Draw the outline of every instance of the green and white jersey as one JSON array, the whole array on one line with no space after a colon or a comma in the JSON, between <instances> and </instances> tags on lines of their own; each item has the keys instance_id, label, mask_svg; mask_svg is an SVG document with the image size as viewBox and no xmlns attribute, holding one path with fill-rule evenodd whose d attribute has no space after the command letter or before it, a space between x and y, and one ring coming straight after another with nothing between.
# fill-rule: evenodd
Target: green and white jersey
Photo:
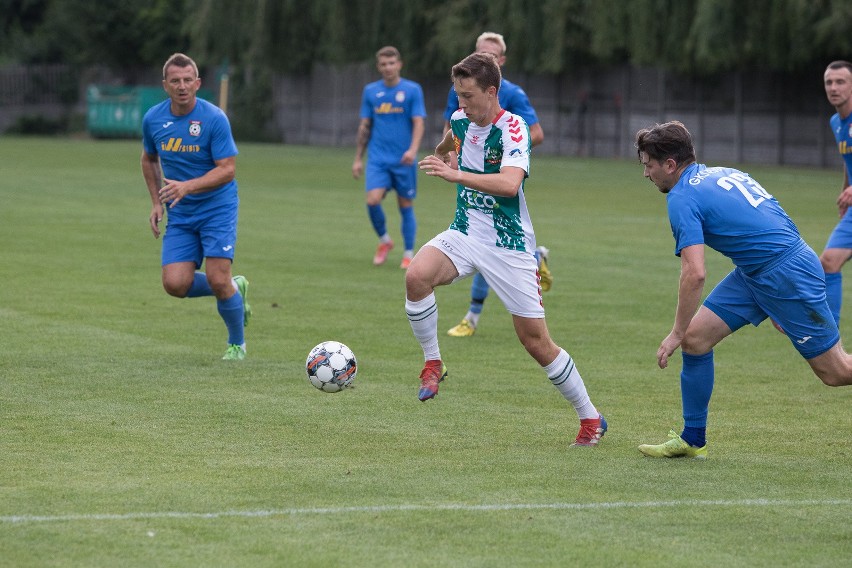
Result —
<instances>
[{"instance_id":1,"label":"green and white jersey","mask_svg":"<svg viewBox=\"0 0 852 568\"><path fill-rule=\"evenodd\" d=\"M529 173L529 162L531 147L528 127L522 118L503 110L490 125L482 127L470 121L464 111L458 109L451 117L451 126L461 171L477 173L498 173L505 166L519 167L525 171L525 179ZM515 197L501 197L478 191L459 184L457 188L457 204L455 216L450 228L481 241L501 248L531 252L535 250L535 238L532 224L527 208L522 183Z\"/></svg>"}]
</instances>

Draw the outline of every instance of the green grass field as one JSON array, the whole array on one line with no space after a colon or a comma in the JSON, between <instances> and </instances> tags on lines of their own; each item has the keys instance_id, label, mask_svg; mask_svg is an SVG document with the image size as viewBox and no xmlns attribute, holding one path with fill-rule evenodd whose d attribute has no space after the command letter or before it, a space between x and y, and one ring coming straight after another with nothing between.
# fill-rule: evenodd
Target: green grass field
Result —
<instances>
[{"instance_id":1,"label":"green grass field","mask_svg":"<svg viewBox=\"0 0 852 568\"><path fill-rule=\"evenodd\" d=\"M399 245L382 268L370 264L376 241L364 210L362 182L350 178L351 150L242 144L237 168L242 202L236 271L249 277L254 318L247 330L249 359L239 364L222 362L226 336L212 299L180 300L166 296L160 285L159 246L147 224L150 205L139 168L140 143L0 137L2 267L0 389L0 566L840 566L852 563L852 390L824 387L788 342L768 324L740 331L716 349L717 376L708 432L710 456L706 463L642 458L635 446L663 441L670 428L680 429L679 355L665 372L655 367L655 350L672 325L679 272L662 196L643 176L638 162L535 157L527 191L539 242L550 247L555 286L544 297L551 334L575 359L595 403L611 426L597 449L569 449L578 428L577 417L514 337L510 318L494 295L490 300L473 339L441 338L442 353L451 373L436 400L421 404L416 397L422 354L406 320ZM837 217L834 203L842 174L836 170L746 167L784 205L813 247L820 251ZM309 349L326 338L345 342L359 357L357 387L334 395L310 387L302 367ZM449 225L455 202L451 185L422 176L417 206L420 244ZM439 289L441 332L457 323L467 308L469 283ZM709 283L719 281L731 264L714 253L709 256ZM395 198L385 206L393 237L400 243ZM846 311L842 332L852 333L852 312Z\"/></svg>"}]
</instances>

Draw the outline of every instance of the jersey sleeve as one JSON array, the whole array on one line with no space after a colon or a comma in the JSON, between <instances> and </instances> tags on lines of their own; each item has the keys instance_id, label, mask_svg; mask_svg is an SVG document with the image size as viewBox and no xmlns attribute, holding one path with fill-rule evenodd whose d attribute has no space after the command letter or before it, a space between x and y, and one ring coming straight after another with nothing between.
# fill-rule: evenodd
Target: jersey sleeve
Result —
<instances>
[{"instance_id":1,"label":"jersey sleeve","mask_svg":"<svg viewBox=\"0 0 852 568\"><path fill-rule=\"evenodd\" d=\"M415 83L412 91L414 95L412 102L411 117L421 117L425 118L427 115L425 106L423 90L420 85Z\"/></svg>"},{"instance_id":2,"label":"jersey sleeve","mask_svg":"<svg viewBox=\"0 0 852 568\"><path fill-rule=\"evenodd\" d=\"M147 112L143 118L142 127L142 142L145 153L149 155L158 155L156 144L153 138L150 125L152 121L150 119Z\"/></svg>"},{"instance_id":3,"label":"jersey sleeve","mask_svg":"<svg viewBox=\"0 0 852 568\"><path fill-rule=\"evenodd\" d=\"M698 244L704 244L703 219L694 201L681 195L670 195L667 204L672 233L675 241L675 255L680 256L681 251L686 247Z\"/></svg>"},{"instance_id":4,"label":"jersey sleeve","mask_svg":"<svg viewBox=\"0 0 852 568\"><path fill-rule=\"evenodd\" d=\"M238 152L232 133L229 121L226 116L222 111L218 111L214 123L213 134L211 138L211 157L214 161L236 156Z\"/></svg>"},{"instance_id":5,"label":"jersey sleeve","mask_svg":"<svg viewBox=\"0 0 852 568\"><path fill-rule=\"evenodd\" d=\"M531 147L528 128L523 119L517 116L511 115L507 118L507 123L503 133L503 155L500 167L518 167L524 170L525 177L529 175L530 152Z\"/></svg>"},{"instance_id":6,"label":"jersey sleeve","mask_svg":"<svg viewBox=\"0 0 852 568\"><path fill-rule=\"evenodd\" d=\"M372 107L369 102L368 87L365 87L362 92L362 97L360 111L360 119L372 119L373 117Z\"/></svg>"}]
</instances>

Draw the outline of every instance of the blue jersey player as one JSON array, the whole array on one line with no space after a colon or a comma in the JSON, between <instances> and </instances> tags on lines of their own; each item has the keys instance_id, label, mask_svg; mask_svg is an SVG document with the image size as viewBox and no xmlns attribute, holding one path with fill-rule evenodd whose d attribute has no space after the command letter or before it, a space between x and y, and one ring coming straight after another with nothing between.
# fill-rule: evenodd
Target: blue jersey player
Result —
<instances>
[{"instance_id":1,"label":"blue jersey player","mask_svg":"<svg viewBox=\"0 0 852 568\"><path fill-rule=\"evenodd\" d=\"M377 67L383 78L365 86L363 90L359 124L356 142L356 152L352 167L353 178L359 178L364 171L363 155L366 148L368 155L365 178L367 211L373 227L380 240L373 261L374 265L384 264L394 244L386 229L386 218L381 203L390 188L396 191L401 220L401 231L404 243L404 251L400 268L407 269L414 254L417 225L413 205L417 189L416 157L424 132L425 105L422 89L419 84L401 77L402 62L400 53L395 47L385 46L376 53Z\"/></svg>"},{"instance_id":2,"label":"blue jersey player","mask_svg":"<svg viewBox=\"0 0 852 568\"><path fill-rule=\"evenodd\" d=\"M501 108L522 117L528 126L531 145L535 146L541 143L545 137L537 115L526 94L520 86L502 78L498 95ZM468 337L474 335L479 322L479 318L490 289L486 279L477 272L472 279L471 290L471 301L468 311L460 323L449 330L448 335L455 337ZM506 63L506 44L502 35L492 32L484 32L476 39L476 53L487 53L493 55L501 67ZM547 264L548 248L539 245L536 252L539 268L540 284L543 291L549 290L552 284L552 275ZM449 130L451 117L459 107L459 101L454 86L451 86L448 95L447 105L444 114L445 121L444 132Z\"/></svg>"},{"instance_id":3,"label":"blue jersey player","mask_svg":"<svg viewBox=\"0 0 852 568\"><path fill-rule=\"evenodd\" d=\"M663 369L678 346L682 351L681 391L685 426L680 436L672 430L666 443L638 446L641 453L653 457L686 457L701 459L707 457L706 428L709 403L714 383L713 349L721 340L747 324L757 325L769 317L827 386L852 385L852 358L842 349L837 325L828 306L824 277L818 257L799 235L798 229L774 197L746 173L728 167L708 167L696 161L691 135L682 123L674 121L638 131L636 145L644 173L667 198L668 213L681 267L675 323L657 351L658 366ZM730 258L735 267L700 304L706 274L704 261L705 245Z\"/></svg>"},{"instance_id":4,"label":"blue jersey player","mask_svg":"<svg viewBox=\"0 0 852 568\"><path fill-rule=\"evenodd\" d=\"M844 180L837 202L839 208L840 220L831 234L821 255L820 260L825 272L827 297L835 320L839 323L842 303L842 268L852 255L852 213L850 209L852 202L852 190L849 173L852 168L852 63L845 61L835 61L830 63L824 73L824 86L829 103L835 107L836 113L830 118L830 126L835 137L838 149L844 163Z\"/></svg>"},{"instance_id":5,"label":"blue jersey player","mask_svg":"<svg viewBox=\"0 0 852 568\"><path fill-rule=\"evenodd\" d=\"M167 60L163 68L163 87L170 98L148 110L143 119L143 151L141 157L141 168L152 202L150 225L155 238L160 236L160 224L166 212L167 223L162 246L162 281L165 292L177 298L215 296L219 313L228 330L228 346L223 360L243 360L246 352L244 329L251 312L247 299L248 281L242 276L230 276L237 235L238 196L235 178L235 159L238 152L227 117L219 108L195 96L201 84L196 63L185 54L175 53ZM204 262L206 272L197 271Z\"/></svg>"}]
</instances>

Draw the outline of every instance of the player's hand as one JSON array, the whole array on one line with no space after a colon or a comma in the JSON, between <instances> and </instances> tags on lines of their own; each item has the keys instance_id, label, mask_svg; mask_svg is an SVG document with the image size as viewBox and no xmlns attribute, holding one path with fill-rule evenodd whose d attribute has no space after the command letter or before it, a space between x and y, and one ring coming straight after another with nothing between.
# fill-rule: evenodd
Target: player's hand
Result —
<instances>
[{"instance_id":1,"label":"player's hand","mask_svg":"<svg viewBox=\"0 0 852 568\"><path fill-rule=\"evenodd\" d=\"M416 159L416 152L412 150L407 150L403 155L401 159L401 163L405 165L411 165L415 163Z\"/></svg>"},{"instance_id":2,"label":"player's hand","mask_svg":"<svg viewBox=\"0 0 852 568\"><path fill-rule=\"evenodd\" d=\"M447 181L459 183L459 171L452 168L446 162L436 155L429 155L419 162L419 168L427 175L440 177Z\"/></svg>"},{"instance_id":3,"label":"player's hand","mask_svg":"<svg viewBox=\"0 0 852 568\"><path fill-rule=\"evenodd\" d=\"M161 203L165 204L168 203L170 208L172 208L185 196L189 193L190 188L187 182L166 179L164 178L165 185L159 190L159 195Z\"/></svg>"},{"instance_id":4,"label":"player's hand","mask_svg":"<svg viewBox=\"0 0 852 568\"><path fill-rule=\"evenodd\" d=\"M454 169L458 169L458 155L454 152L448 152L439 156L440 159L449 166Z\"/></svg>"},{"instance_id":5,"label":"player's hand","mask_svg":"<svg viewBox=\"0 0 852 568\"><path fill-rule=\"evenodd\" d=\"M363 162L361 159L354 159L352 167L352 174L354 179L358 179L364 171Z\"/></svg>"},{"instance_id":6,"label":"player's hand","mask_svg":"<svg viewBox=\"0 0 852 568\"><path fill-rule=\"evenodd\" d=\"M149 219L150 226L153 234L155 238L159 238L161 232L160 231L159 224L162 220L163 214L163 210L162 205L158 204L153 206Z\"/></svg>"},{"instance_id":7,"label":"player's hand","mask_svg":"<svg viewBox=\"0 0 852 568\"><path fill-rule=\"evenodd\" d=\"M850 206L852 206L852 186L847 186L840 194L837 200L840 216L843 217Z\"/></svg>"},{"instance_id":8,"label":"player's hand","mask_svg":"<svg viewBox=\"0 0 852 568\"><path fill-rule=\"evenodd\" d=\"M676 336L671 332L662 342L657 352L657 359L658 365L661 369L665 369L668 365L668 359L681 344L682 342L682 338Z\"/></svg>"}]
</instances>

